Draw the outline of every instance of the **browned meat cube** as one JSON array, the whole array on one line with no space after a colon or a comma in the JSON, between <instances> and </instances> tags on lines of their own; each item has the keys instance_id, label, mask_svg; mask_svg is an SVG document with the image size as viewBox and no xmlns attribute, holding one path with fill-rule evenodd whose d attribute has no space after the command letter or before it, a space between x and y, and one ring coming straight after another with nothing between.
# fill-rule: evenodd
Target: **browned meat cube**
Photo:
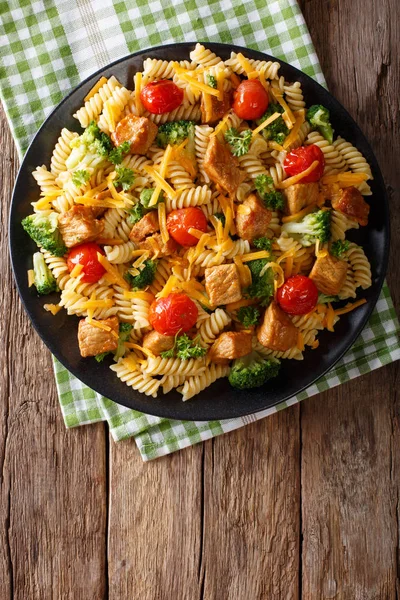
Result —
<instances>
[{"instance_id":1,"label":"browned meat cube","mask_svg":"<svg viewBox=\"0 0 400 600\"><path fill-rule=\"evenodd\" d=\"M265 236L267 229L272 217L272 212L266 208L264 206L256 194L252 193L237 207L236 218L236 224L237 234L243 239L248 240L251 242L256 238Z\"/></svg>"},{"instance_id":2,"label":"browned meat cube","mask_svg":"<svg viewBox=\"0 0 400 600\"><path fill-rule=\"evenodd\" d=\"M157 257L170 256L174 255L178 249L178 244L170 237L166 243L162 242L162 237L160 233L157 233L151 236L150 236L143 240L140 244L141 248L148 249L151 253L156 255Z\"/></svg>"},{"instance_id":3,"label":"browned meat cube","mask_svg":"<svg viewBox=\"0 0 400 600\"><path fill-rule=\"evenodd\" d=\"M146 154L149 148L153 142L158 132L158 127L149 119L145 117L138 117L131 114L121 120L117 125L115 130L111 135L113 142L117 146L127 141L131 143L130 152L133 154L138 154L142 155Z\"/></svg>"},{"instance_id":4,"label":"browned meat cube","mask_svg":"<svg viewBox=\"0 0 400 600\"><path fill-rule=\"evenodd\" d=\"M146 348L152 352L155 356L159 356L161 353L170 349L174 346L175 340L175 336L166 336L161 334L154 330L144 335L142 346Z\"/></svg>"},{"instance_id":5,"label":"browned meat cube","mask_svg":"<svg viewBox=\"0 0 400 600\"><path fill-rule=\"evenodd\" d=\"M244 356L252 351L252 333L247 331L235 332L229 331L221 334L213 344L209 352L209 358L214 362L220 364L226 364L231 360Z\"/></svg>"},{"instance_id":6,"label":"browned meat cube","mask_svg":"<svg viewBox=\"0 0 400 600\"><path fill-rule=\"evenodd\" d=\"M69 248L82 243L96 240L102 232L104 228L104 222L96 219L91 207L76 205L66 212L61 214L58 220L59 229L64 241L65 245Z\"/></svg>"},{"instance_id":7,"label":"browned meat cube","mask_svg":"<svg viewBox=\"0 0 400 600\"><path fill-rule=\"evenodd\" d=\"M208 115L207 107L204 98L204 93L202 93L201 102L201 107L202 123L206 123L212 125L216 124L229 110L231 105L231 92L224 92L223 96L223 100L221 102L216 96L210 96L211 111Z\"/></svg>"},{"instance_id":8,"label":"browned meat cube","mask_svg":"<svg viewBox=\"0 0 400 600\"><path fill-rule=\"evenodd\" d=\"M269 306L265 313L263 321L257 333L257 339L262 345L274 351L284 352L295 346L298 340L298 330L290 318L278 305L274 300Z\"/></svg>"},{"instance_id":9,"label":"browned meat cube","mask_svg":"<svg viewBox=\"0 0 400 600\"><path fill-rule=\"evenodd\" d=\"M146 236L154 233L159 231L159 227L157 211L152 211L148 213L134 225L129 235L130 239L137 243L138 243L144 240Z\"/></svg>"},{"instance_id":10,"label":"browned meat cube","mask_svg":"<svg viewBox=\"0 0 400 600\"><path fill-rule=\"evenodd\" d=\"M202 166L213 182L218 184L230 194L233 195L242 181L244 180L245 176L239 168L238 160L232 154L226 144L220 143L215 135L209 141Z\"/></svg>"},{"instance_id":11,"label":"browned meat cube","mask_svg":"<svg viewBox=\"0 0 400 600\"><path fill-rule=\"evenodd\" d=\"M222 305L238 301L242 296L239 275L237 268L235 264L230 264L206 268L205 271L205 287L211 303L214 306Z\"/></svg>"},{"instance_id":12,"label":"browned meat cube","mask_svg":"<svg viewBox=\"0 0 400 600\"><path fill-rule=\"evenodd\" d=\"M346 279L347 270L348 266L346 261L337 259L329 254L318 257L309 275L310 279L312 279L320 292L329 295L337 295L340 291Z\"/></svg>"},{"instance_id":13,"label":"browned meat cube","mask_svg":"<svg viewBox=\"0 0 400 600\"><path fill-rule=\"evenodd\" d=\"M370 208L360 192L357 188L352 186L340 190L338 197L332 199L332 207L337 210L345 214L350 218L358 222L362 226L366 226L368 223L368 219Z\"/></svg>"},{"instance_id":14,"label":"browned meat cube","mask_svg":"<svg viewBox=\"0 0 400 600\"><path fill-rule=\"evenodd\" d=\"M117 317L114 316L107 319L97 321L96 322L111 328L110 332L91 325L86 319L82 319L79 321L78 332L78 340L80 352L82 357L95 356L102 353L116 350L118 346L118 336L119 326Z\"/></svg>"},{"instance_id":15,"label":"browned meat cube","mask_svg":"<svg viewBox=\"0 0 400 600\"><path fill-rule=\"evenodd\" d=\"M286 199L286 212L288 215L292 215L300 211L307 206L314 204L316 204L319 198L319 192L318 183L314 182L312 183L299 183L289 186L283 193Z\"/></svg>"}]
</instances>

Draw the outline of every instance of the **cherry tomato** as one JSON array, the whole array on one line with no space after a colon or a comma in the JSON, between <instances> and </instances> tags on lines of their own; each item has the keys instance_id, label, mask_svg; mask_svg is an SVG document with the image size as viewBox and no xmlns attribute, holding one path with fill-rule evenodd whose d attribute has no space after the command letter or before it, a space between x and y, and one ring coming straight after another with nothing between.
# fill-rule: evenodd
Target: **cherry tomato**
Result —
<instances>
[{"instance_id":1,"label":"cherry tomato","mask_svg":"<svg viewBox=\"0 0 400 600\"><path fill-rule=\"evenodd\" d=\"M306 314L315 308L318 301L318 291L316 286L312 280L309 277L301 275L295 275L288 278L284 284L278 289L277 295L277 299L280 306L286 313L296 315Z\"/></svg>"},{"instance_id":2,"label":"cherry tomato","mask_svg":"<svg viewBox=\"0 0 400 600\"><path fill-rule=\"evenodd\" d=\"M154 114L160 114L172 111L180 106L183 100L184 94L183 90L176 85L173 81L167 80L162 80L158 81L152 82L144 86L140 93L140 98L145 109Z\"/></svg>"},{"instance_id":3,"label":"cherry tomato","mask_svg":"<svg viewBox=\"0 0 400 600\"><path fill-rule=\"evenodd\" d=\"M203 232L207 232L207 219L202 210L196 207L188 207L190 208L185 208L174 210L167 216L167 229L172 238L182 246L195 246L199 240L188 232L190 228L194 228Z\"/></svg>"},{"instance_id":4,"label":"cherry tomato","mask_svg":"<svg viewBox=\"0 0 400 600\"><path fill-rule=\"evenodd\" d=\"M102 277L105 272L104 268L98 260L97 255L98 252L104 255L103 250L95 242L88 242L72 248L69 253L67 259L67 265L70 273L76 265L79 264L83 265L83 269L80 273L83 274L81 281L85 283L95 283Z\"/></svg>"},{"instance_id":5,"label":"cherry tomato","mask_svg":"<svg viewBox=\"0 0 400 600\"><path fill-rule=\"evenodd\" d=\"M323 153L317 145L313 144L309 146L302 146L289 152L284 161L283 166L286 173L291 176L299 174L308 168L315 160L319 160L319 165L308 175L301 179L300 183L306 183L317 182L322 177L324 170L325 162Z\"/></svg>"},{"instance_id":6,"label":"cherry tomato","mask_svg":"<svg viewBox=\"0 0 400 600\"><path fill-rule=\"evenodd\" d=\"M174 336L179 333L184 333L188 331L195 325L198 315L198 309L194 302L184 293L172 293L167 296L156 300L151 305L149 311L149 319L152 326L158 333L168 336Z\"/></svg>"},{"instance_id":7,"label":"cherry tomato","mask_svg":"<svg viewBox=\"0 0 400 600\"><path fill-rule=\"evenodd\" d=\"M254 79L241 82L234 93L234 97L233 110L240 118L248 120L254 120L260 118L264 113L268 107L269 101L268 93L259 80Z\"/></svg>"}]
</instances>

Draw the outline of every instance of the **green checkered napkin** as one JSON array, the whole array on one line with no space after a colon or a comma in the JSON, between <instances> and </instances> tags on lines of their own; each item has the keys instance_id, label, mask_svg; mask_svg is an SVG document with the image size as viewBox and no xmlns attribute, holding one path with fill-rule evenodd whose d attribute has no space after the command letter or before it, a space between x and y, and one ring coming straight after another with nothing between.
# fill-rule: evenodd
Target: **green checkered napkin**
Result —
<instances>
[{"instance_id":1,"label":"green checkered napkin","mask_svg":"<svg viewBox=\"0 0 400 600\"><path fill-rule=\"evenodd\" d=\"M227 0L173 0L169 4L158 0L20 0L0 2L1 62L0 81L1 95L21 158L30 140L46 117L63 96L90 74L114 60L143 48L180 41L210 41L236 44L264 51L291 63L324 85L322 73L302 15L295 0L268 2L264 0L243 0L234 6ZM107 419L114 439L118 441L133 436L144 460L150 460L253 422L306 398L400 358L399 326L386 284L370 321L353 347L330 373L296 397L274 408L241 418L208 422L189 422L173 421L147 415L120 406L94 392L73 376L55 359L54 364L61 407L67 428Z\"/></svg>"}]
</instances>

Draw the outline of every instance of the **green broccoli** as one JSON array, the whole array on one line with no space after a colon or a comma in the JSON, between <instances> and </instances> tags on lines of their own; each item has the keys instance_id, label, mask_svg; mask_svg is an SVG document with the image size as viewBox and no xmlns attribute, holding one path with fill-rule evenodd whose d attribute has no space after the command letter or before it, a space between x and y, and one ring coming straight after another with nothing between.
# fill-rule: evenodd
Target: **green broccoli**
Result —
<instances>
[{"instance_id":1,"label":"green broccoli","mask_svg":"<svg viewBox=\"0 0 400 600\"><path fill-rule=\"evenodd\" d=\"M225 226L226 220L225 215L222 213L215 213L213 216L219 220L220 220L223 226Z\"/></svg>"},{"instance_id":2,"label":"green broccoli","mask_svg":"<svg viewBox=\"0 0 400 600\"><path fill-rule=\"evenodd\" d=\"M125 353L125 348L124 343L129 340L131 331L133 326L127 323L119 323L119 329L118 346L116 351L114 355L114 359L117 360L122 357ZM95 355L95 360L99 363L103 361L106 356L107 356L113 353L109 351L108 351Z\"/></svg>"},{"instance_id":3,"label":"green broccoli","mask_svg":"<svg viewBox=\"0 0 400 600\"><path fill-rule=\"evenodd\" d=\"M135 205L134 205L132 209L129 210L129 214L127 220L129 224L133 226L135 224L142 219L145 213L143 206L139 203Z\"/></svg>"},{"instance_id":4,"label":"green broccoli","mask_svg":"<svg viewBox=\"0 0 400 600\"><path fill-rule=\"evenodd\" d=\"M130 150L130 143L129 141L125 141L117 147L113 148L109 153L108 158L114 165L118 165L122 162L123 156L123 155L127 154Z\"/></svg>"},{"instance_id":5,"label":"green broccoli","mask_svg":"<svg viewBox=\"0 0 400 600\"><path fill-rule=\"evenodd\" d=\"M332 243L331 247L330 252L331 255L337 258L341 258L344 253L349 249L350 244L348 240L337 240Z\"/></svg>"},{"instance_id":6,"label":"green broccoli","mask_svg":"<svg viewBox=\"0 0 400 600\"><path fill-rule=\"evenodd\" d=\"M319 293L318 298L318 304L323 304L327 303L340 301L340 298L337 296L331 296L321 293Z\"/></svg>"},{"instance_id":7,"label":"green broccoli","mask_svg":"<svg viewBox=\"0 0 400 600\"><path fill-rule=\"evenodd\" d=\"M262 134L265 139L274 141L278 143L278 144L282 144L285 139L289 133L289 130L286 125L282 117L276 119L262 130ZM283 113L284 109L278 104L270 104L267 110L257 122L257 125L259 125L276 112Z\"/></svg>"},{"instance_id":8,"label":"green broccoli","mask_svg":"<svg viewBox=\"0 0 400 600\"><path fill-rule=\"evenodd\" d=\"M75 186L79 187L87 183L90 178L90 173L86 170L77 170L73 172L72 177L72 182Z\"/></svg>"},{"instance_id":9,"label":"green broccoli","mask_svg":"<svg viewBox=\"0 0 400 600\"><path fill-rule=\"evenodd\" d=\"M251 298L257 298L262 306L268 305L274 293L274 275L272 269L269 268L264 271L265 266L269 262L268 259L257 259L246 263L250 270L252 277L252 284L244 290L245 295Z\"/></svg>"},{"instance_id":10,"label":"green broccoli","mask_svg":"<svg viewBox=\"0 0 400 600\"><path fill-rule=\"evenodd\" d=\"M285 232L300 242L304 246L309 246L316 242L318 238L322 244L329 241L331 234L330 228L331 218L331 214L329 210L320 210L307 215L300 222L291 222L287 223L282 226L282 232Z\"/></svg>"},{"instance_id":11,"label":"green broccoli","mask_svg":"<svg viewBox=\"0 0 400 600\"><path fill-rule=\"evenodd\" d=\"M278 191L274 190L273 186L273 182L272 178L264 174L257 176L254 181L256 189L259 195L268 209L272 211L280 210L283 211L284 209L284 199L282 194Z\"/></svg>"},{"instance_id":12,"label":"green broccoli","mask_svg":"<svg viewBox=\"0 0 400 600\"><path fill-rule=\"evenodd\" d=\"M208 74L207 77L207 84L211 87L215 89L217 88L217 82L216 77L210 74Z\"/></svg>"},{"instance_id":13,"label":"green broccoli","mask_svg":"<svg viewBox=\"0 0 400 600\"><path fill-rule=\"evenodd\" d=\"M226 131L224 136L226 140L231 147L231 151L233 155L238 157L242 156L248 152L249 150L252 138L252 129L247 129L239 133L239 131L232 127Z\"/></svg>"},{"instance_id":14,"label":"green broccoli","mask_svg":"<svg viewBox=\"0 0 400 600\"><path fill-rule=\"evenodd\" d=\"M132 169L121 166L116 166L116 172L117 176L113 182L116 187L122 187L123 191L128 191L132 186L134 182L135 177L134 173Z\"/></svg>"},{"instance_id":15,"label":"green broccoli","mask_svg":"<svg viewBox=\"0 0 400 600\"><path fill-rule=\"evenodd\" d=\"M67 169L72 170L76 168L84 158L85 164L91 163L95 160L98 164L102 159L107 158L109 153L113 147L110 137L99 129L98 125L93 120L86 128L81 136L73 139L70 143L72 150L66 161L66 165Z\"/></svg>"},{"instance_id":16,"label":"green broccoli","mask_svg":"<svg viewBox=\"0 0 400 600\"><path fill-rule=\"evenodd\" d=\"M154 188L145 188L141 191L139 199L142 206L147 209L149 208L149 204L154 192ZM164 201L164 193L161 189L157 202L154 206L150 207L150 209L156 209L159 203Z\"/></svg>"},{"instance_id":17,"label":"green broccoli","mask_svg":"<svg viewBox=\"0 0 400 600\"><path fill-rule=\"evenodd\" d=\"M307 111L306 117L309 123L314 127L318 129L321 134L331 145L333 141L333 130L330 121L330 114L328 109L321 105L312 105Z\"/></svg>"},{"instance_id":18,"label":"green broccoli","mask_svg":"<svg viewBox=\"0 0 400 600\"><path fill-rule=\"evenodd\" d=\"M22 226L32 239L36 242L38 246L43 248L48 251L53 255L59 257L64 256L67 250L62 237L58 229L58 214L52 211L48 216L44 216L39 213L32 214L23 219Z\"/></svg>"},{"instance_id":19,"label":"green broccoli","mask_svg":"<svg viewBox=\"0 0 400 600\"><path fill-rule=\"evenodd\" d=\"M194 121L181 120L179 121L165 123L159 126L156 141L158 146L162 148L166 148L168 144L175 145L179 144L185 140L190 134L194 134Z\"/></svg>"},{"instance_id":20,"label":"green broccoli","mask_svg":"<svg viewBox=\"0 0 400 600\"><path fill-rule=\"evenodd\" d=\"M235 360L232 366L228 379L230 384L237 389L247 389L259 387L265 384L268 380L277 376L280 368L280 361L273 359L268 359L264 358L254 350L253 352L241 358Z\"/></svg>"},{"instance_id":21,"label":"green broccoli","mask_svg":"<svg viewBox=\"0 0 400 600\"><path fill-rule=\"evenodd\" d=\"M258 238L255 238L252 243L256 248L270 252L271 252L272 248L272 239L270 239L266 237L262 237Z\"/></svg>"},{"instance_id":22,"label":"green broccoli","mask_svg":"<svg viewBox=\"0 0 400 600\"><path fill-rule=\"evenodd\" d=\"M174 346L170 349L166 351L160 353L161 358L172 358L176 357L182 360L187 360L191 358L198 358L202 357L207 353L207 349L202 347L199 340L199 337L192 339L186 334L182 334L184 335L176 336Z\"/></svg>"},{"instance_id":23,"label":"green broccoli","mask_svg":"<svg viewBox=\"0 0 400 600\"><path fill-rule=\"evenodd\" d=\"M128 271L124 276L125 280L129 283L132 288L137 289L142 289L148 286L153 282L155 274L157 267L157 261L149 259L144 262L144 267L138 275L133 275Z\"/></svg>"},{"instance_id":24,"label":"green broccoli","mask_svg":"<svg viewBox=\"0 0 400 600\"><path fill-rule=\"evenodd\" d=\"M250 327L258 323L260 317L260 313L259 309L253 306L241 306L237 313L237 317L242 324L246 327Z\"/></svg>"},{"instance_id":25,"label":"green broccoli","mask_svg":"<svg viewBox=\"0 0 400 600\"><path fill-rule=\"evenodd\" d=\"M38 294L43 295L49 294L53 292L59 291L58 289L57 282L52 273L47 265L41 252L33 253L34 283L36 287Z\"/></svg>"}]
</instances>

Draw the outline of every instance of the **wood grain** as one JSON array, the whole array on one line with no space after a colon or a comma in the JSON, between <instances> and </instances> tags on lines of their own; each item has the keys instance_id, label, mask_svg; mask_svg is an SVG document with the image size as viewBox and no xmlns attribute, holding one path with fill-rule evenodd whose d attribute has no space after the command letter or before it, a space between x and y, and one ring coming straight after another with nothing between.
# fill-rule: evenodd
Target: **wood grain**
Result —
<instances>
[{"instance_id":1,"label":"wood grain","mask_svg":"<svg viewBox=\"0 0 400 600\"><path fill-rule=\"evenodd\" d=\"M18 162L3 111L0 115L2 184L0 210L1 243L0 252L0 280L4 291L0 296L2 364L0 379L0 458L2 470L0 496L0 600L54 600L99 599L104 597L106 586L106 475L104 426L101 424L72 431L65 431L56 394L50 355L38 338L24 312L12 279L9 261L7 236L8 208Z\"/></svg>"}]
</instances>

